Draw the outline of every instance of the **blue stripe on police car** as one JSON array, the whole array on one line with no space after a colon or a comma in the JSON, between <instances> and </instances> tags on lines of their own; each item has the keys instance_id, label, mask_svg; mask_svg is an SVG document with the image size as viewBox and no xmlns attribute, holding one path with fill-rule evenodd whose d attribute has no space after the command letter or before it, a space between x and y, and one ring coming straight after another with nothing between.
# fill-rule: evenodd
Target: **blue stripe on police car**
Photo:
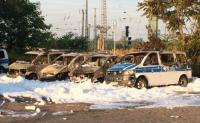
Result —
<instances>
[{"instance_id":1,"label":"blue stripe on police car","mask_svg":"<svg viewBox=\"0 0 200 123\"><path fill-rule=\"evenodd\" d=\"M7 59L0 59L0 64L8 64L9 62L9 60Z\"/></svg>"}]
</instances>

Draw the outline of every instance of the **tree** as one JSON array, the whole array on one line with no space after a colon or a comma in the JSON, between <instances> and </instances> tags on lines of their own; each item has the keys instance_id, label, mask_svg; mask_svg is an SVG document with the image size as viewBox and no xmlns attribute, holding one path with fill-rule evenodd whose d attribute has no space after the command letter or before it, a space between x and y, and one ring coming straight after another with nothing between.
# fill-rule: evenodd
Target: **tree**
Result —
<instances>
[{"instance_id":1,"label":"tree","mask_svg":"<svg viewBox=\"0 0 200 123\"><path fill-rule=\"evenodd\" d=\"M192 60L194 64L195 63L200 63L197 58L198 58L199 55L200 57L200 33L198 32L195 33L187 38L190 38L187 40L191 41L189 43L188 50L188 54Z\"/></svg>"},{"instance_id":2,"label":"tree","mask_svg":"<svg viewBox=\"0 0 200 123\"><path fill-rule=\"evenodd\" d=\"M70 32L66 34L61 37L55 38L50 38L52 39L47 41L49 42L45 42L41 45L43 48L52 49L67 49L71 51L78 51L76 52L83 51L88 51L89 49L89 43L87 39L85 37L75 36L75 34L74 34Z\"/></svg>"},{"instance_id":3,"label":"tree","mask_svg":"<svg viewBox=\"0 0 200 123\"><path fill-rule=\"evenodd\" d=\"M143 10L144 11L143 15L144 15L147 17L149 17L153 15L157 16L157 17L165 22L169 30L173 31L174 32L179 31L180 39L181 40L183 45L184 45L188 42L185 41L184 29L186 25L187 21L192 21L191 18L196 19L195 16L198 17L200 12L200 7L199 0L145 0L145 1L138 4L139 10Z\"/></svg>"},{"instance_id":4,"label":"tree","mask_svg":"<svg viewBox=\"0 0 200 123\"><path fill-rule=\"evenodd\" d=\"M147 26L146 26L148 33L148 37L149 41L150 41L148 45L150 45L151 49L159 49L159 45L157 45L160 40L158 36L158 18L159 20L164 13L165 13L167 6L167 2L162 0L145 0L145 1L140 3L140 1L138 4L139 10L143 10L143 16L145 16L151 21L153 20L156 21L155 25L151 24L150 24ZM149 22L151 23L153 22Z\"/></svg>"},{"instance_id":5,"label":"tree","mask_svg":"<svg viewBox=\"0 0 200 123\"><path fill-rule=\"evenodd\" d=\"M49 30L51 26L44 23L44 19L41 15L41 13L39 9L39 4L37 3L32 3L28 1L30 0L0 0L0 38L1 42L0 43L1 45L5 45L7 47L8 51L15 49L25 49L33 47L38 47L41 43L42 42L46 42L52 35L49 31Z\"/></svg>"}]
</instances>

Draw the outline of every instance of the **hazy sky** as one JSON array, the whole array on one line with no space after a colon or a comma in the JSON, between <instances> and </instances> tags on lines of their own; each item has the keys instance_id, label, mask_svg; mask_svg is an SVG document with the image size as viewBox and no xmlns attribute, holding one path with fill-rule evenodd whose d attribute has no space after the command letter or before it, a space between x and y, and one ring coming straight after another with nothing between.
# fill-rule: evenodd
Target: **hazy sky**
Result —
<instances>
[{"instance_id":1,"label":"hazy sky","mask_svg":"<svg viewBox=\"0 0 200 123\"><path fill-rule=\"evenodd\" d=\"M36 2L40 1L41 5L42 15L45 16L46 22L46 23L54 25L53 26L52 31L58 35L59 36L64 34L69 31L74 32L80 35L81 31L81 9L85 9L85 0L31 0L29 1ZM112 26L113 21L117 21L117 39L121 38L122 33L125 29L123 27L127 25L130 26L130 35L131 35L133 39L142 37L146 39L147 35L147 32L145 26L147 23L146 18L141 16L143 12L138 12L137 9L137 3L143 0L107 0L107 5L108 11L107 9L108 19L108 25ZM94 9L95 8L97 8L97 24L99 24L100 9L100 1L102 0L88 0L89 2L89 22L92 26L91 31L91 38L93 37ZM111 30L107 33L111 35ZM124 18L128 18L126 20L122 19ZM123 12L126 11L126 13Z\"/></svg>"}]
</instances>

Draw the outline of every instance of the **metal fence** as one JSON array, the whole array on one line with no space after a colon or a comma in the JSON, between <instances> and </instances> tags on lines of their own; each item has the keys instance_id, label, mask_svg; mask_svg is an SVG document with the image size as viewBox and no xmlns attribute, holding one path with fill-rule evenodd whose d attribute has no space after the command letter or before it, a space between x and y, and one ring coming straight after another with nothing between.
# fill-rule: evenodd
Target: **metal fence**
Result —
<instances>
[{"instance_id":1,"label":"metal fence","mask_svg":"<svg viewBox=\"0 0 200 123\"><path fill-rule=\"evenodd\" d=\"M192 66L193 76L198 77L200 77L200 64L193 64Z\"/></svg>"}]
</instances>

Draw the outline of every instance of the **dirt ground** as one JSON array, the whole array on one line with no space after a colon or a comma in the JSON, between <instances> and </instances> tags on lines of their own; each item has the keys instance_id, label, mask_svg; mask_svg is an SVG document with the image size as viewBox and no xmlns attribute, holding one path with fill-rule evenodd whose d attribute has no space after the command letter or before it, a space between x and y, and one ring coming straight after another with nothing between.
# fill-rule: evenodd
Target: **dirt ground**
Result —
<instances>
[{"instance_id":1,"label":"dirt ground","mask_svg":"<svg viewBox=\"0 0 200 123\"><path fill-rule=\"evenodd\" d=\"M10 116L2 115L1 111L0 123L200 123L200 107L189 107L175 108L169 109L165 108L139 109L124 109L116 110L118 109L112 110L89 110L89 105L80 103L78 104L51 104L43 106L41 106L37 107L41 109L41 113L34 117L27 118L19 117L15 118ZM23 111L25 111L24 106L27 104L15 103L9 103L2 106L1 105L1 110ZM61 111L61 112L66 111L69 113L59 114L59 113L55 115L52 113L59 112Z\"/></svg>"}]
</instances>

